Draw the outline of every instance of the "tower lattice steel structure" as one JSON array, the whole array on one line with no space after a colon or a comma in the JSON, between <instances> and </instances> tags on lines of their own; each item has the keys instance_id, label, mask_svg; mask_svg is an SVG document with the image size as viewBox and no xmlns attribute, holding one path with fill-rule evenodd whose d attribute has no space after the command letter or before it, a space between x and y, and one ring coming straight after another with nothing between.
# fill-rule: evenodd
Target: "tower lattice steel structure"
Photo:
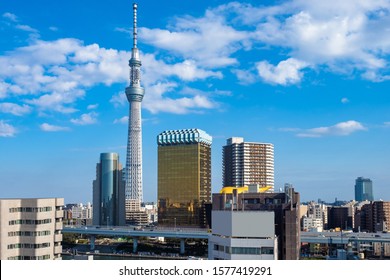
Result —
<instances>
[{"instance_id":1,"label":"tower lattice steel structure","mask_svg":"<svg viewBox=\"0 0 390 280\"><path fill-rule=\"evenodd\" d=\"M137 4L133 4L133 43L131 59L129 60L130 72L130 84L126 89L126 95L129 102L129 113L128 136L127 151L125 175L126 186L125 189L125 196L126 200L138 200L140 203L143 199L142 176L142 134L141 111L141 104L144 94L144 88L141 87L141 61L139 55L139 51L137 47Z\"/></svg>"}]
</instances>

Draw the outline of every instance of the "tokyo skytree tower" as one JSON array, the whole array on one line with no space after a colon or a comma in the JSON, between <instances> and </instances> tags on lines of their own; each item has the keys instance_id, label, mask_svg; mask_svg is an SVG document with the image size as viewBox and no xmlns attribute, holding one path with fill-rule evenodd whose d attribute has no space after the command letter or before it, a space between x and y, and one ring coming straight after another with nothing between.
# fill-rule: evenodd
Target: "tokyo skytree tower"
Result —
<instances>
[{"instance_id":1,"label":"tokyo skytree tower","mask_svg":"<svg viewBox=\"0 0 390 280\"><path fill-rule=\"evenodd\" d=\"M125 196L126 200L137 200L142 203L143 198L142 175L142 134L141 111L141 104L144 94L144 88L141 87L141 71L140 73L141 61L139 55L139 51L137 47L137 4L133 4L133 45L131 59L129 60L130 72L130 84L125 90L129 105L129 115L128 134L127 151L125 175L125 179L126 183L125 188Z\"/></svg>"}]
</instances>

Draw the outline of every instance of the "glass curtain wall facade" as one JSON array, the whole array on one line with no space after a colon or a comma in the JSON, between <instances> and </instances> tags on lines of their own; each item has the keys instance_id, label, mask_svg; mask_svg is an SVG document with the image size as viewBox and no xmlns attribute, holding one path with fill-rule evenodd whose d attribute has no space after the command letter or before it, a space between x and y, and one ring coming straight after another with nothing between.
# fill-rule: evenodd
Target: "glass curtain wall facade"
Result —
<instances>
[{"instance_id":1,"label":"glass curtain wall facade","mask_svg":"<svg viewBox=\"0 0 390 280\"><path fill-rule=\"evenodd\" d=\"M366 201L364 200L372 201L374 200L373 191L372 181L370 179L361 177L358 177L355 182L355 200L360 202L361 201Z\"/></svg>"},{"instance_id":2,"label":"glass curtain wall facade","mask_svg":"<svg viewBox=\"0 0 390 280\"><path fill-rule=\"evenodd\" d=\"M100 163L97 164L96 179L93 183L93 225L114 226L124 225L125 221L125 199L124 194L125 183L122 177L122 167L120 163L118 154L114 153L102 153L100 156Z\"/></svg>"},{"instance_id":3,"label":"glass curtain wall facade","mask_svg":"<svg viewBox=\"0 0 390 280\"><path fill-rule=\"evenodd\" d=\"M211 203L211 137L201 130L195 129L183 130L165 131L158 136L158 219L159 225L166 226L185 226L206 227L205 203Z\"/></svg>"}]
</instances>

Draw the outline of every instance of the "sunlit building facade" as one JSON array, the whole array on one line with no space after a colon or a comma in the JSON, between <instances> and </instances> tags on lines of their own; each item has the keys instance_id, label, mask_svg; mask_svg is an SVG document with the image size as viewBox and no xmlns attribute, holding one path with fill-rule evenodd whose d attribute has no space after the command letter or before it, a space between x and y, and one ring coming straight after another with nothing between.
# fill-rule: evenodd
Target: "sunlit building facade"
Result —
<instances>
[{"instance_id":1,"label":"sunlit building facade","mask_svg":"<svg viewBox=\"0 0 390 280\"><path fill-rule=\"evenodd\" d=\"M268 192L274 192L274 144L266 143L244 142L244 139L240 137L234 137L227 139L227 143L223 148L223 187L237 187L246 186L252 184L257 184L261 187L269 187Z\"/></svg>"},{"instance_id":2,"label":"sunlit building facade","mask_svg":"<svg viewBox=\"0 0 390 280\"><path fill-rule=\"evenodd\" d=\"M158 135L157 139L158 145L158 221L159 225L168 226L187 226L206 227L206 222L205 203L211 203L211 149L212 137L205 132L199 129L187 129L183 130L171 130L165 131Z\"/></svg>"},{"instance_id":3,"label":"sunlit building facade","mask_svg":"<svg viewBox=\"0 0 390 280\"><path fill-rule=\"evenodd\" d=\"M62 246L63 210L64 198L28 198L24 199L0 199L0 260L48 260L61 259Z\"/></svg>"}]
</instances>

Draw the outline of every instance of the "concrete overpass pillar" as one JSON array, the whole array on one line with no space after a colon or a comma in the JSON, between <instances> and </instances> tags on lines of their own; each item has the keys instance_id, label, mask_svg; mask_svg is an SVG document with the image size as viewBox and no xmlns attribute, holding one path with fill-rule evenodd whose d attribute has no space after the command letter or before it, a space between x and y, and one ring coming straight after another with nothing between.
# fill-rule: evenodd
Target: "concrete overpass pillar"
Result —
<instances>
[{"instance_id":1,"label":"concrete overpass pillar","mask_svg":"<svg viewBox=\"0 0 390 280\"><path fill-rule=\"evenodd\" d=\"M182 254L182 256L185 252L185 239L180 239L180 254Z\"/></svg>"},{"instance_id":2,"label":"concrete overpass pillar","mask_svg":"<svg viewBox=\"0 0 390 280\"><path fill-rule=\"evenodd\" d=\"M95 237L96 236L92 235L90 237L90 250L93 251L95 250Z\"/></svg>"},{"instance_id":3,"label":"concrete overpass pillar","mask_svg":"<svg viewBox=\"0 0 390 280\"><path fill-rule=\"evenodd\" d=\"M133 253L136 254L137 252L138 242L138 238L134 237L133 240Z\"/></svg>"}]
</instances>

